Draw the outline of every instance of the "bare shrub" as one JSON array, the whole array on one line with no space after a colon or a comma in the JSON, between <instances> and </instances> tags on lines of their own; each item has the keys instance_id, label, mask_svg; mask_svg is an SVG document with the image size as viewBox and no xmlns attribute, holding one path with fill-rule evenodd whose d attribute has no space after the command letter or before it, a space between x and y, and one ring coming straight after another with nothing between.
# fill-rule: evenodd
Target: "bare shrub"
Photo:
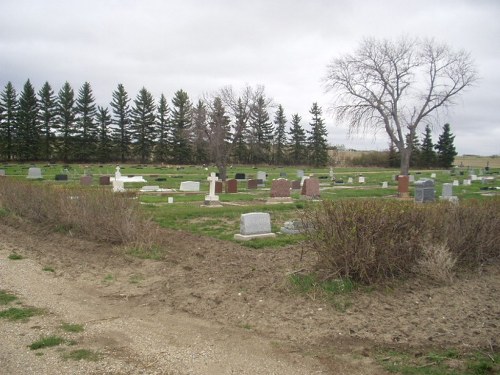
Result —
<instances>
[{"instance_id":1,"label":"bare shrub","mask_svg":"<svg viewBox=\"0 0 500 375\"><path fill-rule=\"evenodd\" d=\"M449 283L453 280L454 274L454 268L456 263L456 259L445 243L438 244L426 243L422 249L422 255L418 260L415 270L418 274L422 275L440 283Z\"/></svg>"}]
</instances>

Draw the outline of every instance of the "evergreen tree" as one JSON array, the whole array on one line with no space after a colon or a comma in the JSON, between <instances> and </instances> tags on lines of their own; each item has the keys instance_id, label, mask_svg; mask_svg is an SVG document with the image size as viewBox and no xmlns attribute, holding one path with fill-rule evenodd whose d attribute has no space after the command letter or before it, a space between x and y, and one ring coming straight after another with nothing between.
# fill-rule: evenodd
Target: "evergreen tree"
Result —
<instances>
[{"instance_id":1,"label":"evergreen tree","mask_svg":"<svg viewBox=\"0 0 500 375\"><path fill-rule=\"evenodd\" d=\"M190 146L190 140L191 114L191 104L187 93L182 90L178 90L175 94L172 100L172 114L171 118L173 134L172 155L174 163L187 164L191 161Z\"/></svg>"},{"instance_id":2,"label":"evergreen tree","mask_svg":"<svg viewBox=\"0 0 500 375\"><path fill-rule=\"evenodd\" d=\"M308 142L309 148L309 160L315 167L326 165L328 160L328 155L327 134L326 127L322 118L322 109L314 102L309 113L312 115L312 122L310 123L311 129L309 132Z\"/></svg>"},{"instance_id":3,"label":"evergreen tree","mask_svg":"<svg viewBox=\"0 0 500 375\"><path fill-rule=\"evenodd\" d=\"M112 141L110 135L110 127L112 123L108 108L97 106L96 120L99 131L98 136L97 150L96 152L97 160L102 163L107 162L111 159L112 145Z\"/></svg>"},{"instance_id":4,"label":"evergreen tree","mask_svg":"<svg viewBox=\"0 0 500 375\"><path fill-rule=\"evenodd\" d=\"M117 148L117 152L122 163L126 161L129 153L130 141L130 112L128 95L124 88L123 84L119 84L116 90L113 92L111 105L113 114L112 123L114 126L112 133L112 137Z\"/></svg>"},{"instance_id":5,"label":"evergreen tree","mask_svg":"<svg viewBox=\"0 0 500 375\"><path fill-rule=\"evenodd\" d=\"M95 101L91 87L89 83L86 81L80 89L75 108L76 116L76 125L77 123L76 134L77 148L75 152L77 160L88 162L95 154L98 136L98 127L95 120L96 114L96 108Z\"/></svg>"},{"instance_id":6,"label":"evergreen tree","mask_svg":"<svg viewBox=\"0 0 500 375\"><path fill-rule=\"evenodd\" d=\"M230 137L230 119L226 112L226 110L223 105L220 97L216 97L213 102L212 108L209 114L208 129L208 135L210 146L211 161L216 165L220 173L220 178L224 181L226 178L226 168L229 155L228 149L230 145L229 141Z\"/></svg>"},{"instance_id":7,"label":"evergreen tree","mask_svg":"<svg viewBox=\"0 0 500 375\"><path fill-rule=\"evenodd\" d=\"M236 162L241 164L249 162L249 152L247 143L246 138L246 128L245 124L247 116L244 107L242 100L239 97L237 104L235 115L235 120L234 129L241 129L240 134L235 134L234 143L234 157Z\"/></svg>"},{"instance_id":8,"label":"evergreen tree","mask_svg":"<svg viewBox=\"0 0 500 375\"><path fill-rule=\"evenodd\" d=\"M157 110L156 124L157 132L157 143L155 149L155 160L161 162L166 162L169 158L169 154L171 143L171 132L169 114L170 110L165 97L162 93Z\"/></svg>"},{"instance_id":9,"label":"evergreen tree","mask_svg":"<svg viewBox=\"0 0 500 375\"><path fill-rule=\"evenodd\" d=\"M156 115L155 111L156 107L153 96L144 86L139 92L134 102L134 106L131 112L131 128L132 142L135 155L139 156L141 164L149 161L152 153L156 135Z\"/></svg>"},{"instance_id":10,"label":"evergreen tree","mask_svg":"<svg viewBox=\"0 0 500 375\"><path fill-rule=\"evenodd\" d=\"M267 104L265 99L263 96L259 96L256 101L256 102L251 111L249 121L250 128L249 128L251 140L251 163L269 163L271 158L271 147L273 136L273 127L267 111Z\"/></svg>"},{"instance_id":11,"label":"evergreen tree","mask_svg":"<svg viewBox=\"0 0 500 375\"><path fill-rule=\"evenodd\" d=\"M17 121L18 103L17 94L15 89L11 82L8 82L0 96L0 154L2 158L8 161L12 160L15 154L15 143L17 127Z\"/></svg>"},{"instance_id":12,"label":"evergreen tree","mask_svg":"<svg viewBox=\"0 0 500 375\"><path fill-rule=\"evenodd\" d=\"M424 168L430 168L435 166L436 162L436 153L434 150L434 145L432 139L431 129L428 124L425 129L424 137L422 141L422 144L420 156L420 166Z\"/></svg>"},{"instance_id":13,"label":"evergreen tree","mask_svg":"<svg viewBox=\"0 0 500 375\"><path fill-rule=\"evenodd\" d=\"M54 155L54 150L56 139L56 135L57 125L55 121L57 113L57 104L55 95L51 85L46 81L38 93L39 98L38 100L39 114L38 118L41 136L41 149L40 151L42 160L51 161Z\"/></svg>"},{"instance_id":14,"label":"evergreen tree","mask_svg":"<svg viewBox=\"0 0 500 375\"><path fill-rule=\"evenodd\" d=\"M420 165L420 155L421 153L420 142L417 136L417 134L413 134L413 135L410 140L410 133L408 133L405 140L407 149L409 147L411 142L411 144L410 167L415 167Z\"/></svg>"},{"instance_id":15,"label":"evergreen tree","mask_svg":"<svg viewBox=\"0 0 500 375\"><path fill-rule=\"evenodd\" d=\"M192 112L192 145L193 149L192 153L193 157L193 162L199 164L207 163L208 155L207 123L207 110L205 105L200 99L198 103L193 109Z\"/></svg>"},{"instance_id":16,"label":"evergreen tree","mask_svg":"<svg viewBox=\"0 0 500 375\"><path fill-rule=\"evenodd\" d=\"M285 161L285 149L287 140L286 137L286 131L285 127L287 122L282 105L279 105L274 120L275 127L274 142L274 162L279 165L283 164Z\"/></svg>"},{"instance_id":17,"label":"evergreen tree","mask_svg":"<svg viewBox=\"0 0 500 375\"><path fill-rule=\"evenodd\" d=\"M75 123L76 114L75 113L75 108L74 91L68 82L66 82L58 93L57 120L59 124L60 141L59 152L60 158L65 162L69 162L73 156L72 152L74 144L74 137L76 124Z\"/></svg>"},{"instance_id":18,"label":"evergreen tree","mask_svg":"<svg viewBox=\"0 0 500 375\"><path fill-rule=\"evenodd\" d=\"M301 118L297 113L292 116L291 126L289 132L290 137L289 150L289 159L291 164L295 165L304 164L306 159L306 135L305 131L301 125Z\"/></svg>"},{"instance_id":19,"label":"evergreen tree","mask_svg":"<svg viewBox=\"0 0 500 375\"><path fill-rule=\"evenodd\" d=\"M388 157L389 168L397 168L400 166L401 160L400 162L401 157L400 153L395 146L393 142L391 142L389 146Z\"/></svg>"},{"instance_id":20,"label":"evergreen tree","mask_svg":"<svg viewBox=\"0 0 500 375\"><path fill-rule=\"evenodd\" d=\"M450 126L447 122L443 127L443 131L439 138L438 142L435 146L437 153L437 160L440 167L446 168L450 168L453 164L454 159L457 154L454 144L454 140L455 136L451 133Z\"/></svg>"},{"instance_id":21,"label":"evergreen tree","mask_svg":"<svg viewBox=\"0 0 500 375\"><path fill-rule=\"evenodd\" d=\"M37 100L35 90L29 79L25 84L19 98L19 105L17 131L17 152L18 158L22 161L31 161L38 160L39 156L40 142L40 137L37 118L38 114Z\"/></svg>"}]
</instances>

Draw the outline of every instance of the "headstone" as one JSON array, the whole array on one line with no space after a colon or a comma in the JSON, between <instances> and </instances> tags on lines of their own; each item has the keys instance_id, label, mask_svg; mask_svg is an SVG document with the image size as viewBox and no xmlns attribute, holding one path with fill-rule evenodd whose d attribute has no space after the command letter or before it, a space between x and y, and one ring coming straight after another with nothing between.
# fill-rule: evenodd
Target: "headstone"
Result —
<instances>
[{"instance_id":1,"label":"headstone","mask_svg":"<svg viewBox=\"0 0 500 375\"><path fill-rule=\"evenodd\" d=\"M382 188L388 188L388 182L384 181L386 182L382 182Z\"/></svg>"},{"instance_id":2,"label":"headstone","mask_svg":"<svg viewBox=\"0 0 500 375\"><path fill-rule=\"evenodd\" d=\"M55 181L68 181L68 175L64 174L59 174L55 175Z\"/></svg>"},{"instance_id":3,"label":"headstone","mask_svg":"<svg viewBox=\"0 0 500 375\"><path fill-rule=\"evenodd\" d=\"M474 181L478 180L478 176L474 174L471 174L470 177L471 180Z\"/></svg>"},{"instance_id":4,"label":"headstone","mask_svg":"<svg viewBox=\"0 0 500 375\"><path fill-rule=\"evenodd\" d=\"M41 179L43 178L42 173L40 168L32 167L28 169L28 174L27 178L30 179Z\"/></svg>"},{"instance_id":5,"label":"headstone","mask_svg":"<svg viewBox=\"0 0 500 375\"><path fill-rule=\"evenodd\" d=\"M208 182L209 180L209 194L205 196L205 204L208 205L220 205L219 201L219 197L220 196L216 195L215 188L216 183L218 180L217 175L216 177L215 172L212 172L209 177L207 177Z\"/></svg>"},{"instance_id":6,"label":"headstone","mask_svg":"<svg viewBox=\"0 0 500 375\"><path fill-rule=\"evenodd\" d=\"M120 180L122 175L121 174L120 170L120 166L118 166L116 167L115 176L115 180Z\"/></svg>"},{"instance_id":7,"label":"headstone","mask_svg":"<svg viewBox=\"0 0 500 375\"><path fill-rule=\"evenodd\" d=\"M5 176L6 174L4 169L0 169L0 176Z\"/></svg>"},{"instance_id":8,"label":"headstone","mask_svg":"<svg viewBox=\"0 0 500 375\"><path fill-rule=\"evenodd\" d=\"M223 185L222 181L216 181L215 184L215 193L217 194L221 194L223 191Z\"/></svg>"},{"instance_id":9,"label":"headstone","mask_svg":"<svg viewBox=\"0 0 500 375\"><path fill-rule=\"evenodd\" d=\"M110 185L110 176L100 176L99 179L99 185L104 185L102 186Z\"/></svg>"},{"instance_id":10,"label":"headstone","mask_svg":"<svg viewBox=\"0 0 500 375\"><path fill-rule=\"evenodd\" d=\"M304 184L301 191L301 195L307 197L307 198L316 199L320 197L319 180L316 178L309 178L304 181Z\"/></svg>"},{"instance_id":11,"label":"headstone","mask_svg":"<svg viewBox=\"0 0 500 375\"><path fill-rule=\"evenodd\" d=\"M301 181L299 180L293 180L291 186L293 190L300 190L301 188Z\"/></svg>"},{"instance_id":12,"label":"headstone","mask_svg":"<svg viewBox=\"0 0 500 375\"><path fill-rule=\"evenodd\" d=\"M431 178L434 179L436 178L436 173L431 173Z\"/></svg>"},{"instance_id":13,"label":"headstone","mask_svg":"<svg viewBox=\"0 0 500 375\"><path fill-rule=\"evenodd\" d=\"M113 192L124 192L125 190L124 186L124 182L122 180L114 178L116 179L114 180L113 181Z\"/></svg>"},{"instance_id":14,"label":"headstone","mask_svg":"<svg viewBox=\"0 0 500 375\"><path fill-rule=\"evenodd\" d=\"M452 184L454 186L459 186L459 180L454 180Z\"/></svg>"},{"instance_id":15,"label":"headstone","mask_svg":"<svg viewBox=\"0 0 500 375\"><path fill-rule=\"evenodd\" d=\"M153 192L161 190L159 186L144 186L141 188L141 192Z\"/></svg>"},{"instance_id":16,"label":"headstone","mask_svg":"<svg viewBox=\"0 0 500 375\"><path fill-rule=\"evenodd\" d=\"M408 198L409 196L409 177L406 175L399 175L398 178L398 196L401 198Z\"/></svg>"},{"instance_id":17,"label":"headstone","mask_svg":"<svg viewBox=\"0 0 500 375\"><path fill-rule=\"evenodd\" d=\"M257 174L257 178L258 180L262 180L264 182L268 181L267 180L267 173L263 171L258 171Z\"/></svg>"},{"instance_id":18,"label":"headstone","mask_svg":"<svg viewBox=\"0 0 500 375\"><path fill-rule=\"evenodd\" d=\"M442 193L441 197L444 199L447 199L453 196L453 185L450 183L444 183L442 186Z\"/></svg>"},{"instance_id":19,"label":"headstone","mask_svg":"<svg viewBox=\"0 0 500 375\"><path fill-rule=\"evenodd\" d=\"M237 193L238 191L237 185L238 183L236 179L229 179L231 180L227 180L225 184L225 189L226 193Z\"/></svg>"},{"instance_id":20,"label":"headstone","mask_svg":"<svg viewBox=\"0 0 500 375\"><path fill-rule=\"evenodd\" d=\"M272 181L271 190L270 194L271 198L280 198L291 197L290 192L291 186L290 182L286 179L277 179Z\"/></svg>"},{"instance_id":21,"label":"headstone","mask_svg":"<svg viewBox=\"0 0 500 375\"><path fill-rule=\"evenodd\" d=\"M240 233L233 236L237 240L250 240L256 238L276 237L276 235L271 232L271 226L270 213L265 213L256 212L252 213L242 214L240 220Z\"/></svg>"},{"instance_id":22,"label":"headstone","mask_svg":"<svg viewBox=\"0 0 500 375\"><path fill-rule=\"evenodd\" d=\"M410 174L409 176L408 174L409 180L410 183L414 183L415 181L415 176Z\"/></svg>"},{"instance_id":23,"label":"headstone","mask_svg":"<svg viewBox=\"0 0 500 375\"><path fill-rule=\"evenodd\" d=\"M92 176L84 176L80 177L80 185L88 186L92 185Z\"/></svg>"},{"instance_id":24,"label":"headstone","mask_svg":"<svg viewBox=\"0 0 500 375\"><path fill-rule=\"evenodd\" d=\"M353 182L353 178L351 177L349 177L347 182L348 184L352 184Z\"/></svg>"},{"instance_id":25,"label":"headstone","mask_svg":"<svg viewBox=\"0 0 500 375\"><path fill-rule=\"evenodd\" d=\"M257 180L253 179L249 179L247 183L247 189L257 189L258 185Z\"/></svg>"},{"instance_id":26,"label":"headstone","mask_svg":"<svg viewBox=\"0 0 500 375\"><path fill-rule=\"evenodd\" d=\"M257 186L260 187L265 187L265 184L263 180L261 179L256 179L257 183Z\"/></svg>"},{"instance_id":27,"label":"headstone","mask_svg":"<svg viewBox=\"0 0 500 375\"><path fill-rule=\"evenodd\" d=\"M287 173L282 171L281 173L280 171L280 177L283 178L287 178Z\"/></svg>"},{"instance_id":28,"label":"headstone","mask_svg":"<svg viewBox=\"0 0 500 375\"><path fill-rule=\"evenodd\" d=\"M173 197L168 197L167 200L168 203L171 204L175 201L174 200Z\"/></svg>"},{"instance_id":29,"label":"headstone","mask_svg":"<svg viewBox=\"0 0 500 375\"><path fill-rule=\"evenodd\" d=\"M415 201L421 203L433 202L435 199L435 185L434 180L430 179L421 179L415 182Z\"/></svg>"},{"instance_id":30,"label":"headstone","mask_svg":"<svg viewBox=\"0 0 500 375\"><path fill-rule=\"evenodd\" d=\"M300 186L302 187L304 185L304 181L310 178L309 176L302 176L301 179Z\"/></svg>"},{"instance_id":31,"label":"headstone","mask_svg":"<svg viewBox=\"0 0 500 375\"><path fill-rule=\"evenodd\" d=\"M304 175L304 170L297 170L297 177L302 178Z\"/></svg>"},{"instance_id":32,"label":"headstone","mask_svg":"<svg viewBox=\"0 0 500 375\"><path fill-rule=\"evenodd\" d=\"M335 179L334 170L333 172L333 167L330 167L329 175L330 179L330 180L334 180Z\"/></svg>"},{"instance_id":33,"label":"headstone","mask_svg":"<svg viewBox=\"0 0 500 375\"><path fill-rule=\"evenodd\" d=\"M463 181L463 185L466 186L471 186L471 180L469 179L464 179Z\"/></svg>"},{"instance_id":34,"label":"headstone","mask_svg":"<svg viewBox=\"0 0 500 375\"><path fill-rule=\"evenodd\" d=\"M246 179L246 175L243 173L236 173L235 175L235 179L238 180L244 180Z\"/></svg>"},{"instance_id":35,"label":"headstone","mask_svg":"<svg viewBox=\"0 0 500 375\"><path fill-rule=\"evenodd\" d=\"M305 230L303 223L299 220L293 220L289 221L286 221L283 226L283 227L280 228L280 232L286 234L299 234L304 232Z\"/></svg>"},{"instance_id":36,"label":"headstone","mask_svg":"<svg viewBox=\"0 0 500 375\"><path fill-rule=\"evenodd\" d=\"M200 182L194 181L183 181L185 182L181 182L179 190L185 192L199 192L200 190Z\"/></svg>"},{"instance_id":37,"label":"headstone","mask_svg":"<svg viewBox=\"0 0 500 375\"><path fill-rule=\"evenodd\" d=\"M360 183L365 183L366 181L364 176L359 176L358 181Z\"/></svg>"}]
</instances>

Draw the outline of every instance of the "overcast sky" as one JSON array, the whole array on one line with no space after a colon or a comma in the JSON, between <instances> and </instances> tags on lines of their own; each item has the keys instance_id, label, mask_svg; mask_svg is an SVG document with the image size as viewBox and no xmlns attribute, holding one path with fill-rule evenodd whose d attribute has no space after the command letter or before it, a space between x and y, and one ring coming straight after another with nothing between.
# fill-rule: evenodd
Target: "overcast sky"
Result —
<instances>
[{"instance_id":1,"label":"overcast sky","mask_svg":"<svg viewBox=\"0 0 500 375\"><path fill-rule=\"evenodd\" d=\"M380 150L388 148L386 133L349 136L346 127L334 120L333 115L328 111L332 98L323 88L321 80L325 76L327 64L334 58L354 51L364 37L396 38L404 34L419 37L431 37L456 49L466 49L473 56L481 79L477 85L463 94L451 111L442 114L435 125L433 139L436 143L444 122L450 122L458 154L500 155L500 0L422 0L416 1L392 0L175 0L0 0L0 84L2 90L10 80L19 92L28 77L38 91L46 80L57 93L66 80L77 91L86 80L91 83L97 103L107 106L118 83L123 83L132 99L144 85L157 99L163 92L169 101L178 89L186 90L194 103L206 92L211 92L227 85L239 88L245 85L265 85L267 95L283 106L289 120L294 112L300 115L306 128L310 119L309 110L314 101L323 107L331 144L344 144L347 148Z\"/></svg>"}]
</instances>

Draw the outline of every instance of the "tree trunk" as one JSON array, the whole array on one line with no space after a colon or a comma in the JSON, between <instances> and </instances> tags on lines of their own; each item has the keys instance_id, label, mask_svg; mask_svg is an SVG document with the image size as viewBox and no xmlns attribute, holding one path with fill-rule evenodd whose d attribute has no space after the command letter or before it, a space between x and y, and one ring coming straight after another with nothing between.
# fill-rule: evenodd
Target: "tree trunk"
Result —
<instances>
[{"instance_id":1,"label":"tree trunk","mask_svg":"<svg viewBox=\"0 0 500 375\"><path fill-rule=\"evenodd\" d=\"M223 181L226 181L227 177L227 166L224 164L218 164L217 166L219 173L219 179Z\"/></svg>"},{"instance_id":2,"label":"tree trunk","mask_svg":"<svg viewBox=\"0 0 500 375\"><path fill-rule=\"evenodd\" d=\"M401 160L400 167L400 175L408 175L409 173L409 169L411 154L411 150L410 150L406 148L402 148L400 151Z\"/></svg>"}]
</instances>

